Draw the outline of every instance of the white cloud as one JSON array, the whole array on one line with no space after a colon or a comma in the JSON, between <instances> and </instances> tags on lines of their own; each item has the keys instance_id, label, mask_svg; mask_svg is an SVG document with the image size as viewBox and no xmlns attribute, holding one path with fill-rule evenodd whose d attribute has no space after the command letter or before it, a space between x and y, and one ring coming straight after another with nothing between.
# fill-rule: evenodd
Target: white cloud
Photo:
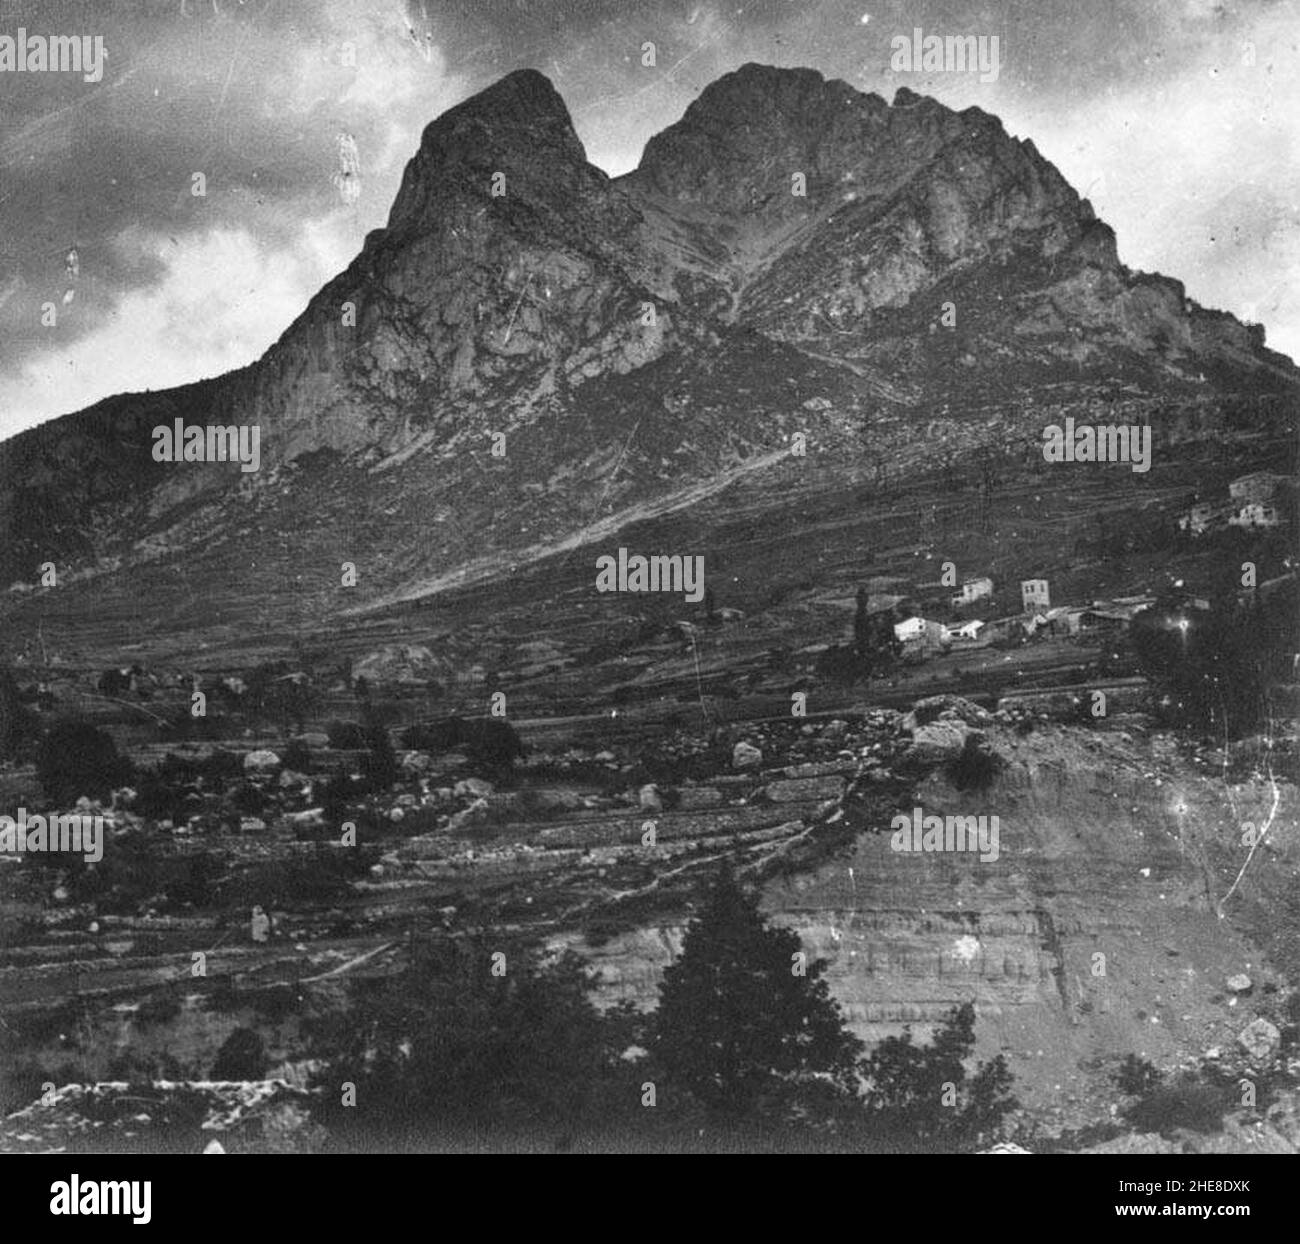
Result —
<instances>
[{"instance_id":1,"label":"white cloud","mask_svg":"<svg viewBox=\"0 0 1300 1244\"><path fill-rule=\"evenodd\" d=\"M125 294L97 328L62 351L53 348L28 361L16 376L0 379L0 408L7 412L3 435L88 405L109 394L163 388L214 375L244 365L260 356L303 309L309 296L349 262L352 246L336 217L305 223L293 245L270 249L245 230L225 226L200 235L183 235L174 245L168 236L132 230L119 235L114 244L125 253L154 258L165 265L165 274L151 287Z\"/></svg>"}]
</instances>

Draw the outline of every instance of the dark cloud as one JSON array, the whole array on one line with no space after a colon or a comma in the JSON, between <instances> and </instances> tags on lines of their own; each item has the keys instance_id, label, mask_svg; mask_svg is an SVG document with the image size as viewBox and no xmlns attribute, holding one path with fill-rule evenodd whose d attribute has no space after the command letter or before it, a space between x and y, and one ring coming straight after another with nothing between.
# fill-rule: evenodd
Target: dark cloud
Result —
<instances>
[{"instance_id":1,"label":"dark cloud","mask_svg":"<svg viewBox=\"0 0 1300 1244\"><path fill-rule=\"evenodd\" d=\"M1037 144L1117 228L1125 260L1177 276L1203 301L1264 312L1273 341L1300 347L1300 305L1275 276L1296 262L1296 30L1291 3L1220 4L1207 0L989 0L340 0L5 0L0 31L102 34L109 55L103 81L91 85L70 74L0 74L0 431L8 431L123 387L172 383L248 360L269 344L316 288L355 252L367 230L381 224L422 127L442 110L511 69L530 64L549 75L565 98L591 159L615 174L634 166L648 137L678 118L703 85L748 60L812 67L888 97L903 83L959 108L978 103ZM996 83L950 74L895 75L889 67L890 39L917 26L934 33L998 34L1002 65ZM347 143L358 153L360 196L345 200L337 176ZM60 308L57 330L41 326L39 309L49 300ZM64 259L75 244L81 273L70 282ZM179 322L207 311L207 336ZM189 194L195 171L207 177L206 199ZM109 357L122 339L138 342L127 358ZM641 64L645 40L657 47L654 68Z\"/></svg>"}]
</instances>

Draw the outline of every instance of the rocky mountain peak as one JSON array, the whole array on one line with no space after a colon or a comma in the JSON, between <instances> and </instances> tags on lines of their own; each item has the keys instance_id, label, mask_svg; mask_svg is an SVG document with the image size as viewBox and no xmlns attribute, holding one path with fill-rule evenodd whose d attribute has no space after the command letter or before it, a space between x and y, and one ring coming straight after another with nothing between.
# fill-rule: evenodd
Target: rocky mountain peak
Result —
<instances>
[{"instance_id":1,"label":"rocky mountain peak","mask_svg":"<svg viewBox=\"0 0 1300 1244\"><path fill-rule=\"evenodd\" d=\"M447 111L425 128L419 151L409 163L389 216L388 231L395 234L443 222L438 210L445 204L449 190L461 188L468 182L476 197L489 198L493 193L493 174L505 175L499 183L501 198L538 196L590 188L574 182L600 182L604 175L589 165L565 103L545 75L530 69L515 71L478 94Z\"/></svg>"}]
</instances>

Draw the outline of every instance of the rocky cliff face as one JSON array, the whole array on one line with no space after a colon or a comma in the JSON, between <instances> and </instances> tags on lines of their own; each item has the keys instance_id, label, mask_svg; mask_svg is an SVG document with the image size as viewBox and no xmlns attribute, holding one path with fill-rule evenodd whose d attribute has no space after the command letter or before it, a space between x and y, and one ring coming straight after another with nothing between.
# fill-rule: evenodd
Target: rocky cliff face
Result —
<instances>
[{"instance_id":1,"label":"rocky cliff face","mask_svg":"<svg viewBox=\"0 0 1300 1244\"><path fill-rule=\"evenodd\" d=\"M1300 842L1300 809L1288 784L1271 822L1269 851L1224 920L1215 906L1240 867L1239 826L1245 818L1264 824L1273 797L1267 782L1226 787L1219 779L1192 773L1167 740L1054 728L1026 736L994 727L986 737L1007 767L981 794L958 790L939 768L915 787L915 801L927 814L998 817L999 857L991 862L952 853L899 854L884 823L817 867L793 871L764 885L764 908L774 920L796 929L809 953L829 960L827 978L854 1031L871 1045L911 1024L921 1036L956 1004L976 1002L981 1055L1006 1054L1023 1101L1076 1127L1114 1093L1106 1078L1131 1051L1166 1067L1192 1051L1231 1050L1254 1011L1224 987L1229 976L1249 969L1264 986L1258 949L1244 933L1287 888ZM685 921L647 926L591 948L576 940L601 975L607 1000L653 1006L664 967L680 953Z\"/></svg>"},{"instance_id":2,"label":"rocky cliff face","mask_svg":"<svg viewBox=\"0 0 1300 1244\"><path fill-rule=\"evenodd\" d=\"M1175 281L1131 274L1117 262L1114 235L1038 153L977 108L959 113L902 89L891 104L811 72L748 65L706 88L680 121L650 141L639 169L614 181L587 162L562 100L542 74L518 71L432 122L408 168L388 221L255 365L178 390L113 398L0 445L3 576L30 579L35 564L52 559L92 576L109 564L127 596L164 599L172 589L239 580L207 557L260 515L268 526L317 532L326 547L347 543L372 565L361 598L381 599L433 570L453 577L487 546L518 564L596 518L616 525L647 507L662 507L740 466L749 471L788 444L792 415L812 395L837 414L817 431L822 445L851 469L866 434L894 458L927 441L935 417L955 426L979 406L990 443L1006 443L1002 409L1025 423L1035 386L1048 386L1057 408L1120 376L1131 391L1199 403L1266 391L1294 395L1296 370L1235 320L1192 307ZM263 470L151 460L151 428L179 417L198 424L257 424L262 434ZM281 469L325 456L341 464L346 513ZM481 458L487 432L510 434L512 458L485 501ZM162 555L175 561L167 585L137 577ZM458 522L430 545L428 529L454 510ZM357 548L356 535L383 529L384 544ZM417 517L409 531L387 521L394 508Z\"/></svg>"}]
</instances>

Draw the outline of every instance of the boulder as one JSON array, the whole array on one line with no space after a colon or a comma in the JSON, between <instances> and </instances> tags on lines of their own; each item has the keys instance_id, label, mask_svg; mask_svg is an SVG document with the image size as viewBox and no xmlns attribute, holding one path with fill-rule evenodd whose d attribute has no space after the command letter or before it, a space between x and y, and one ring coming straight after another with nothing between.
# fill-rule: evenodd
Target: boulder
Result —
<instances>
[{"instance_id":1,"label":"boulder","mask_svg":"<svg viewBox=\"0 0 1300 1244\"><path fill-rule=\"evenodd\" d=\"M299 742L310 748L318 750L328 748L329 744L328 734L316 732L309 732L295 737L294 741Z\"/></svg>"},{"instance_id":2,"label":"boulder","mask_svg":"<svg viewBox=\"0 0 1300 1244\"><path fill-rule=\"evenodd\" d=\"M425 773L431 768L433 763L432 758L427 752L419 751L408 751L401 757L401 767L408 772Z\"/></svg>"},{"instance_id":3,"label":"boulder","mask_svg":"<svg viewBox=\"0 0 1300 1244\"><path fill-rule=\"evenodd\" d=\"M906 758L928 764L939 764L955 760L962 755L969 731L961 722L944 721L916 727L913 732L912 742L906 753Z\"/></svg>"},{"instance_id":4,"label":"boulder","mask_svg":"<svg viewBox=\"0 0 1300 1244\"><path fill-rule=\"evenodd\" d=\"M574 811L584 807L584 799L578 792L565 788L545 789L536 791L534 797L534 806L541 811Z\"/></svg>"},{"instance_id":5,"label":"boulder","mask_svg":"<svg viewBox=\"0 0 1300 1244\"><path fill-rule=\"evenodd\" d=\"M655 812L662 811L663 805L658 789L654 784L648 784L641 787L639 793L639 806L642 810Z\"/></svg>"},{"instance_id":6,"label":"boulder","mask_svg":"<svg viewBox=\"0 0 1300 1244\"><path fill-rule=\"evenodd\" d=\"M762 764L763 756L761 750L749 743L742 740L736 743L733 749L732 760L732 766L737 769L756 768Z\"/></svg>"},{"instance_id":7,"label":"boulder","mask_svg":"<svg viewBox=\"0 0 1300 1244\"><path fill-rule=\"evenodd\" d=\"M687 787L681 789L676 807L678 811L693 811L719 805L723 802L723 796L721 791L712 787Z\"/></svg>"},{"instance_id":8,"label":"boulder","mask_svg":"<svg viewBox=\"0 0 1300 1244\"><path fill-rule=\"evenodd\" d=\"M483 823L487 817L489 806L487 798L478 798L466 808L452 816L447 827L450 832L457 832Z\"/></svg>"},{"instance_id":9,"label":"boulder","mask_svg":"<svg viewBox=\"0 0 1300 1244\"><path fill-rule=\"evenodd\" d=\"M986 726L993 720L990 713L967 699L956 695L946 694L923 698L915 702L910 712L903 717L903 728L913 731L919 726L927 725L941 718L958 721L971 726Z\"/></svg>"},{"instance_id":10,"label":"boulder","mask_svg":"<svg viewBox=\"0 0 1300 1244\"><path fill-rule=\"evenodd\" d=\"M390 644L373 651L352 666L352 679L363 678L372 683L423 683L446 678L451 669L449 662L437 658L428 648L421 645L406 645Z\"/></svg>"},{"instance_id":11,"label":"boulder","mask_svg":"<svg viewBox=\"0 0 1300 1244\"><path fill-rule=\"evenodd\" d=\"M837 799L843 794L844 780L839 776L822 776L797 779L789 779L773 781L764 788L764 795L775 802L823 801Z\"/></svg>"},{"instance_id":12,"label":"boulder","mask_svg":"<svg viewBox=\"0 0 1300 1244\"><path fill-rule=\"evenodd\" d=\"M455 785L453 793L457 796L470 796L480 800L493 793L494 787L492 783L478 777L470 777L459 781Z\"/></svg>"},{"instance_id":13,"label":"boulder","mask_svg":"<svg viewBox=\"0 0 1300 1244\"><path fill-rule=\"evenodd\" d=\"M1277 1047L1280 1041L1280 1030L1267 1019L1260 1017L1254 1020L1238 1034L1238 1042L1253 1058L1260 1059L1268 1057Z\"/></svg>"},{"instance_id":14,"label":"boulder","mask_svg":"<svg viewBox=\"0 0 1300 1244\"><path fill-rule=\"evenodd\" d=\"M278 768L281 764L281 759L277 754L268 749L259 749L247 753L243 759L243 767L246 772L266 772Z\"/></svg>"},{"instance_id":15,"label":"boulder","mask_svg":"<svg viewBox=\"0 0 1300 1244\"><path fill-rule=\"evenodd\" d=\"M1236 994L1248 993L1252 988L1253 983L1250 977L1244 973L1237 973L1227 978L1226 987L1229 992Z\"/></svg>"}]
</instances>

